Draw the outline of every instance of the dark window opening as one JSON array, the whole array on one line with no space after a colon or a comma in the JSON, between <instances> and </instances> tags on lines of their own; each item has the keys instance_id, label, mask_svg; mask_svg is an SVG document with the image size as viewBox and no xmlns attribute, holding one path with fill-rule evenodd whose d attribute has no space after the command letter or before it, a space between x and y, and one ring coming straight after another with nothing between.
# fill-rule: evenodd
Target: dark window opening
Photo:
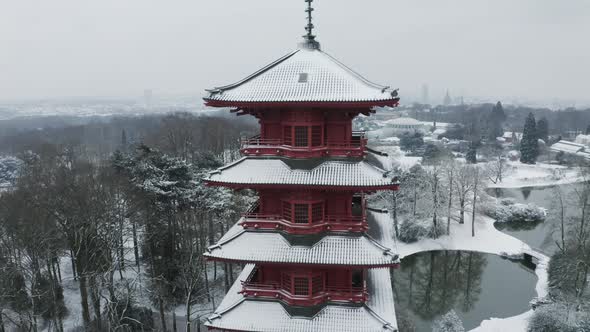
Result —
<instances>
[{"instance_id":1,"label":"dark window opening","mask_svg":"<svg viewBox=\"0 0 590 332\"><path fill-rule=\"evenodd\" d=\"M359 287L357 288L363 287L363 271L361 270L354 270L352 273L352 287Z\"/></svg>"},{"instance_id":2,"label":"dark window opening","mask_svg":"<svg viewBox=\"0 0 590 332\"><path fill-rule=\"evenodd\" d=\"M300 73L299 76L298 83L307 83L308 81L308 73Z\"/></svg>"}]
</instances>

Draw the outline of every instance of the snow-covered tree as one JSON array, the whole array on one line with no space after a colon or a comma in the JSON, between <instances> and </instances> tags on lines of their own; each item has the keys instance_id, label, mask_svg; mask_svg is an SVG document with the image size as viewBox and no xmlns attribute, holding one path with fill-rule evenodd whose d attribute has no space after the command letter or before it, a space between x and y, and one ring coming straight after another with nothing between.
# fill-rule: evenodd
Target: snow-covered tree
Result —
<instances>
[{"instance_id":1,"label":"snow-covered tree","mask_svg":"<svg viewBox=\"0 0 590 332\"><path fill-rule=\"evenodd\" d=\"M536 124L536 128L537 138L542 140L546 143L548 143L549 128L547 119L544 117L540 119L539 119Z\"/></svg>"},{"instance_id":2,"label":"snow-covered tree","mask_svg":"<svg viewBox=\"0 0 590 332\"><path fill-rule=\"evenodd\" d=\"M471 142L469 146L469 148L465 158L466 158L466 161L471 164L476 164L477 162L477 152L476 143L472 142Z\"/></svg>"},{"instance_id":3,"label":"snow-covered tree","mask_svg":"<svg viewBox=\"0 0 590 332\"><path fill-rule=\"evenodd\" d=\"M502 125L506 119L506 116L504 112L503 107L500 101L498 101L492 110L489 116L488 138L489 142L495 142L497 137L501 137L504 133Z\"/></svg>"},{"instance_id":4,"label":"snow-covered tree","mask_svg":"<svg viewBox=\"0 0 590 332\"><path fill-rule=\"evenodd\" d=\"M523 132L523 136L520 145L520 150L521 154L520 161L527 164L534 164L538 156L538 136L536 128L536 123L534 115L530 112L525 121Z\"/></svg>"},{"instance_id":5,"label":"snow-covered tree","mask_svg":"<svg viewBox=\"0 0 590 332\"><path fill-rule=\"evenodd\" d=\"M462 320L458 316L454 310L450 310L450 311L435 321L433 325L432 332L464 332L465 330Z\"/></svg>"},{"instance_id":6,"label":"snow-covered tree","mask_svg":"<svg viewBox=\"0 0 590 332\"><path fill-rule=\"evenodd\" d=\"M544 305L536 309L529 321L527 331L530 332L582 332L586 331L581 328L581 324L586 324L585 322L588 318L587 314L576 312L573 308L560 304L551 304L549 305Z\"/></svg>"}]
</instances>

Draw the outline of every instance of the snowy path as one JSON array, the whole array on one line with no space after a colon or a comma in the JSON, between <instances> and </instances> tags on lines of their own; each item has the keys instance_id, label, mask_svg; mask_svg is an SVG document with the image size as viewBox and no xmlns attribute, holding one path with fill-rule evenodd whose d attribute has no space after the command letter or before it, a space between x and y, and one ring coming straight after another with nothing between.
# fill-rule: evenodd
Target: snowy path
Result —
<instances>
[{"instance_id":1,"label":"snowy path","mask_svg":"<svg viewBox=\"0 0 590 332\"><path fill-rule=\"evenodd\" d=\"M538 298L544 298L548 291L548 279L547 270L549 257L537 251L521 241L496 229L493 225L494 219L481 215L477 215L475 225L475 237L471 237L471 216L466 215L465 225L452 221L450 231L451 235L443 236L437 239L423 239L415 243L408 244L398 241L396 245L400 258L422 252L438 250L457 250L472 251L503 256L521 256L526 253L533 256L538 262L535 272L538 279L535 288ZM528 320L532 313L532 309L522 314L506 318L492 318L483 321L479 327L475 328L470 332L493 332L497 331L526 332ZM390 218L389 214L375 213L376 218Z\"/></svg>"}]
</instances>

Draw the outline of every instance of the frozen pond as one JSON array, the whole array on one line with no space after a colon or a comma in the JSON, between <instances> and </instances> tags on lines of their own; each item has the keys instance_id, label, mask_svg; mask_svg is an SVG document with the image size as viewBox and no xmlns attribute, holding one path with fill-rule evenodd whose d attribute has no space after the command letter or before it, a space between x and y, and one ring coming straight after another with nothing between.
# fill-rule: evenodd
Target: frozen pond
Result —
<instances>
[{"instance_id":1,"label":"frozen pond","mask_svg":"<svg viewBox=\"0 0 590 332\"><path fill-rule=\"evenodd\" d=\"M481 321L493 317L504 318L520 314L530 309L529 301L536 296L535 290L536 276L533 271L520 263L507 260L495 255L461 251L434 251L415 254L404 258L399 269L393 270L396 308L406 314L416 327L416 331L431 331L433 321L453 308L461 318L467 331L480 325Z\"/></svg>"},{"instance_id":2,"label":"frozen pond","mask_svg":"<svg viewBox=\"0 0 590 332\"><path fill-rule=\"evenodd\" d=\"M549 187L499 189L489 189L488 192L492 196L500 198L512 198L520 203L532 203L540 207L546 208L548 213L545 222L535 225L515 226L511 225L495 224L496 228L523 241L532 247L541 249L544 253L551 254L557 249L555 242L559 237L559 227L560 223L557 190L561 192L565 202L570 199L570 207L566 206L566 215L568 210L572 214L571 200L575 199L575 192L580 189L580 185L572 184L564 185Z\"/></svg>"}]
</instances>

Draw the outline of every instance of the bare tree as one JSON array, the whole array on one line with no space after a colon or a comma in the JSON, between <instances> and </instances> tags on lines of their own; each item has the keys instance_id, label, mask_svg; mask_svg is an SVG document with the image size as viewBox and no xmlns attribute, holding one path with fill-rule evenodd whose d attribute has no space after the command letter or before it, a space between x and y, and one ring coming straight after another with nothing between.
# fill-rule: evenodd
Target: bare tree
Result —
<instances>
[{"instance_id":1,"label":"bare tree","mask_svg":"<svg viewBox=\"0 0 590 332\"><path fill-rule=\"evenodd\" d=\"M431 213L433 226L433 231L435 238L441 234L438 234L439 226L438 214L443 197L442 192L442 182L444 169L440 163L435 163L430 166L426 171L427 175L426 179L428 184L429 184L431 196L430 196L432 203Z\"/></svg>"},{"instance_id":2,"label":"bare tree","mask_svg":"<svg viewBox=\"0 0 590 332\"><path fill-rule=\"evenodd\" d=\"M459 223L463 225L465 218L465 214L466 206L468 199L468 195L472 190L474 184L472 176L473 177L472 166L464 164L460 164L457 168L455 172L454 189L457 195L457 198L459 202Z\"/></svg>"},{"instance_id":3,"label":"bare tree","mask_svg":"<svg viewBox=\"0 0 590 332\"><path fill-rule=\"evenodd\" d=\"M472 191L473 196L472 197L472 228L472 237L476 236L475 235L475 227L476 209L477 205L476 204L480 199L482 195L484 187L482 176L482 170L475 164L472 168L472 174L471 178L473 182Z\"/></svg>"},{"instance_id":4,"label":"bare tree","mask_svg":"<svg viewBox=\"0 0 590 332\"><path fill-rule=\"evenodd\" d=\"M447 203L447 234L450 234L450 226L452 211L453 196L454 188L454 181L456 170L458 166L456 161L453 159L449 159L444 165L445 173L446 177L448 194Z\"/></svg>"}]
</instances>

